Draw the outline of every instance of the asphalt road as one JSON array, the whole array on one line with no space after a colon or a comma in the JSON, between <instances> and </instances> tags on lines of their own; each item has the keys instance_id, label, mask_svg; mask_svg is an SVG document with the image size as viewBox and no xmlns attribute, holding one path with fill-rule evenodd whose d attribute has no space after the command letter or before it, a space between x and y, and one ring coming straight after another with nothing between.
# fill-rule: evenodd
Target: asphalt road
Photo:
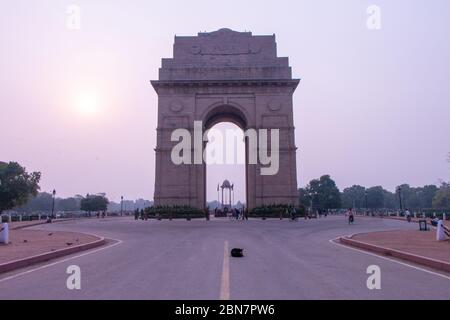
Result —
<instances>
[{"instance_id":1,"label":"asphalt road","mask_svg":"<svg viewBox=\"0 0 450 320\"><path fill-rule=\"evenodd\" d=\"M114 218L71 221L34 227L39 229L87 232L119 240L101 248L0 276L0 299L216 299L266 299L271 300L290 299L450 299L450 276L427 271L340 246L328 241L339 236L368 231L417 228L417 225L398 221L367 218L358 218L355 225L348 226L344 217L329 217L316 220L294 222L274 220L231 221L227 220L202 221L135 221L131 218ZM69 290L66 286L67 277L66 270L71 264L81 267L81 290ZM381 290L368 290L366 283L369 276L366 272L369 265L378 265L381 269ZM233 247L244 248L245 258L230 258L228 252Z\"/></svg>"}]
</instances>

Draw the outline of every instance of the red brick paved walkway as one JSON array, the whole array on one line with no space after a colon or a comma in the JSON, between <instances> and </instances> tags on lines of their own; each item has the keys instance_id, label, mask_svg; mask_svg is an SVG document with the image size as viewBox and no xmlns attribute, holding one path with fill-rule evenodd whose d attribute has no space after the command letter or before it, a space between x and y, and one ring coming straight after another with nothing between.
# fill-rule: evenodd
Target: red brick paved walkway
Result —
<instances>
[{"instance_id":1,"label":"red brick paved walkway","mask_svg":"<svg viewBox=\"0 0 450 320\"><path fill-rule=\"evenodd\" d=\"M450 240L442 242L436 241L436 230L427 231L411 231L407 230L395 231L375 232L355 235L352 239L392 249L399 250L443 261L450 263Z\"/></svg>"}]
</instances>

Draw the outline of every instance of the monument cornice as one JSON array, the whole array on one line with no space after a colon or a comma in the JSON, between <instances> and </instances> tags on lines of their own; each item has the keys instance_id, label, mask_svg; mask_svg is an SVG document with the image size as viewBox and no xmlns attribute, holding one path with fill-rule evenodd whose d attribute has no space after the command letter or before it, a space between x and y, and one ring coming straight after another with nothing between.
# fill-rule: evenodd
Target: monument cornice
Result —
<instances>
[{"instance_id":1,"label":"monument cornice","mask_svg":"<svg viewBox=\"0 0 450 320\"><path fill-rule=\"evenodd\" d=\"M291 87L295 90L299 84L301 79L231 79L229 80L154 80L150 81L155 90L159 88L182 87L223 87L246 86L250 87L259 86L287 86Z\"/></svg>"}]
</instances>

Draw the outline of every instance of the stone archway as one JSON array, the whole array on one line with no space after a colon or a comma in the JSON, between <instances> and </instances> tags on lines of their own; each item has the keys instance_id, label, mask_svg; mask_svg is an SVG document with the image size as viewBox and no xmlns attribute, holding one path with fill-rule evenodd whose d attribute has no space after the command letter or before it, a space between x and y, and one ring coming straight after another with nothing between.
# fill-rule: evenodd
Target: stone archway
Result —
<instances>
[{"instance_id":1,"label":"stone archway","mask_svg":"<svg viewBox=\"0 0 450 320\"><path fill-rule=\"evenodd\" d=\"M204 114L199 117L203 120L203 130L205 132L213 127L217 124L223 122L229 122L234 124L245 132L245 131L251 127L250 117L242 107L236 104L214 104L209 108L208 108ZM244 137L245 149L245 202L249 204L249 190L254 189L253 183L248 178L251 167L248 163L248 139ZM206 164L203 164L204 170L204 197L206 200L207 189L206 191L207 183L207 171ZM207 141L203 146L206 148Z\"/></svg>"},{"instance_id":2,"label":"stone archway","mask_svg":"<svg viewBox=\"0 0 450 320\"><path fill-rule=\"evenodd\" d=\"M173 130L181 128L186 129L194 136L194 121L201 121L206 129L219 122L231 121L243 129L278 129L280 138L279 161L280 163L278 173L270 176L261 175L262 164L246 164L247 186L247 207L252 208L266 204L298 204L296 172L296 153L293 118L293 94L299 83L299 79L292 79L288 58L277 58L275 36L254 36L249 32L237 32L227 29L222 29L215 32L198 34L192 37L175 37L174 54L173 59L163 59L159 74L159 80L151 82L158 95L158 119L156 157L155 191L154 200L156 205L186 205L204 209L206 201L206 164L187 164L175 165L171 160L171 151L176 142L170 141ZM191 150L192 155L196 152L193 146Z\"/></svg>"}]
</instances>

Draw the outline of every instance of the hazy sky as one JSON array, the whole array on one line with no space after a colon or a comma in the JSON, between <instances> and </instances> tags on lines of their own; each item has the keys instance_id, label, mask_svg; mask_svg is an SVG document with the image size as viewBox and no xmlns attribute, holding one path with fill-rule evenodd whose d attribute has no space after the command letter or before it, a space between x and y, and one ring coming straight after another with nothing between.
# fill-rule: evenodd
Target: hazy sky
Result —
<instances>
[{"instance_id":1,"label":"hazy sky","mask_svg":"<svg viewBox=\"0 0 450 320\"><path fill-rule=\"evenodd\" d=\"M446 0L385 0L233 1L170 1L74 0L70 1L44 0L1 0L0 19L0 161L18 161L29 169L42 172L42 191L56 189L59 196L103 192L116 201L123 195L130 200L139 197L152 199L154 188L154 151L156 136L157 96L148 81L157 77L162 57L172 57L173 35L195 35L200 31L213 31L225 27L240 31L251 31L255 34L277 34L278 56L289 56L294 76L302 79L294 100L299 187L322 174L331 174L341 189L354 184L382 185L391 190L397 185L405 182L415 185L439 183L439 179L449 180L450 169L445 156L450 150L450 3ZM209 199L215 199L217 182L227 177L236 184L236 200L244 198L243 167L228 167L208 169ZM366 25L367 9L372 3L381 7L381 30L369 30ZM67 7L72 4L81 7L81 30L71 30L66 27Z\"/></svg>"}]
</instances>

